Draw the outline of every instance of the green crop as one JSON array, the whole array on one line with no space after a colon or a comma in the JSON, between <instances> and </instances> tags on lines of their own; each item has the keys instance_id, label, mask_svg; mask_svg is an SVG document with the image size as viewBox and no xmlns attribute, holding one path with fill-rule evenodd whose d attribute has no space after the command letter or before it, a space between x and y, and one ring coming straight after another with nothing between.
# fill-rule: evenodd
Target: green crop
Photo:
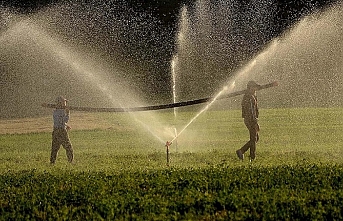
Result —
<instances>
[{"instance_id":1,"label":"green crop","mask_svg":"<svg viewBox=\"0 0 343 221\"><path fill-rule=\"evenodd\" d=\"M244 166L232 168L226 167L211 167L203 169L176 169L152 170L114 174L99 172L63 172L56 174L45 172L41 173L33 170L16 173L5 173L0 176L0 190L1 220L32 220L115 220L219 220L223 219L236 220L330 220L343 218L341 203L343 199L343 166L324 166L299 164L294 166L260 167Z\"/></svg>"}]
</instances>

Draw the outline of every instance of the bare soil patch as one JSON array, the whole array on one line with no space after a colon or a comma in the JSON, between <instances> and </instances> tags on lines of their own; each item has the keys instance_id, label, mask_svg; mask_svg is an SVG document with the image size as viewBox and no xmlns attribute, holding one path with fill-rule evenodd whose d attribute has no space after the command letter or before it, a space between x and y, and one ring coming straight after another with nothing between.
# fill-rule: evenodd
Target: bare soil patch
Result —
<instances>
[{"instance_id":1,"label":"bare soil patch","mask_svg":"<svg viewBox=\"0 0 343 221\"><path fill-rule=\"evenodd\" d=\"M29 133L48 132L52 131L53 123L52 116L48 116L46 117L31 118L11 119L0 119L0 134L22 134ZM78 112L79 113L72 113L70 118L70 122L68 123L72 128L72 130L83 130L104 129L113 128L113 124L107 121L103 118L95 114Z\"/></svg>"}]
</instances>

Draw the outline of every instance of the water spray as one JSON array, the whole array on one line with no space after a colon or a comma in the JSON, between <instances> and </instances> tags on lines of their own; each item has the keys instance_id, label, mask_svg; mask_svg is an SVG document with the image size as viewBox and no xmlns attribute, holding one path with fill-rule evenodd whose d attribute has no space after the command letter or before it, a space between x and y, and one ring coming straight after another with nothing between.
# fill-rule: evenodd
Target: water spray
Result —
<instances>
[{"instance_id":1,"label":"water spray","mask_svg":"<svg viewBox=\"0 0 343 221\"><path fill-rule=\"evenodd\" d=\"M176 54L171 61L171 65L172 83L172 89L173 99L173 103L176 103L176 69L178 60L178 56ZM176 109L174 106L173 110L174 114L174 119L176 122L177 114ZM176 138L177 136L177 131L176 127L174 127L174 132ZM175 148L177 152L177 142L175 139Z\"/></svg>"},{"instance_id":2,"label":"water spray","mask_svg":"<svg viewBox=\"0 0 343 221\"><path fill-rule=\"evenodd\" d=\"M176 139L178 136L177 130L175 126L174 129L174 134L175 134L174 138L175 148L177 152L178 150L178 146L177 139Z\"/></svg>"},{"instance_id":3,"label":"water spray","mask_svg":"<svg viewBox=\"0 0 343 221\"><path fill-rule=\"evenodd\" d=\"M176 72L175 68L176 70L177 60L178 60L177 56L174 56L171 62L171 66L172 80L172 87L173 99L173 103L176 103ZM174 116L176 119L176 110L174 107Z\"/></svg>"}]
</instances>

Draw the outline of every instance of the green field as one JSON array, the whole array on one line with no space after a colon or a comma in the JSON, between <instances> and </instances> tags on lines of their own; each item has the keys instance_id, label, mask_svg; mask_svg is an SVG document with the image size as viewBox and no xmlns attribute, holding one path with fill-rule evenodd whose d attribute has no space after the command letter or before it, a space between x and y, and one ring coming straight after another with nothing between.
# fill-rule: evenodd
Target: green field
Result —
<instances>
[{"instance_id":1,"label":"green field","mask_svg":"<svg viewBox=\"0 0 343 221\"><path fill-rule=\"evenodd\" d=\"M226 219L243 220L338 220L343 219L343 210L340 203L343 199L343 151L342 147L343 127L342 108L299 108L295 109L260 109L260 120L261 129L256 161L249 163L248 156L241 163L235 155L235 150L241 147L249 137L238 110L218 111L207 111L193 122L170 147L170 166L166 166L166 150L164 144L131 120L129 114L91 113L92 119L96 119L97 124L91 127L77 128L70 132L75 154L75 163L71 165L67 163L64 149L60 150L56 165L49 165L51 133L45 130L27 133L25 128L18 128L16 133L0 134L0 208L1 220L114 220L222 220ZM154 112L170 127L175 127L179 130L194 116L195 112L179 112L176 121L171 112ZM45 128L51 126L50 118L31 121L27 126Z\"/></svg>"}]
</instances>

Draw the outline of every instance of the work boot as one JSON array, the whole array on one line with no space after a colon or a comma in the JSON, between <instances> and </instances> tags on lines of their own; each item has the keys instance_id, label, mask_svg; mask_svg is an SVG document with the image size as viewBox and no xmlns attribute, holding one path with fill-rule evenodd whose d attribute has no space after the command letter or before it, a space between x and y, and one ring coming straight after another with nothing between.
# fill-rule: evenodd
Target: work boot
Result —
<instances>
[{"instance_id":1,"label":"work boot","mask_svg":"<svg viewBox=\"0 0 343 221\"><path fill-rule=\"evenodd\" d=\"M244 157L244 155L240 149L236 151L236 153L239 159L243 161Z\"/></svg>"}]
</instances>

